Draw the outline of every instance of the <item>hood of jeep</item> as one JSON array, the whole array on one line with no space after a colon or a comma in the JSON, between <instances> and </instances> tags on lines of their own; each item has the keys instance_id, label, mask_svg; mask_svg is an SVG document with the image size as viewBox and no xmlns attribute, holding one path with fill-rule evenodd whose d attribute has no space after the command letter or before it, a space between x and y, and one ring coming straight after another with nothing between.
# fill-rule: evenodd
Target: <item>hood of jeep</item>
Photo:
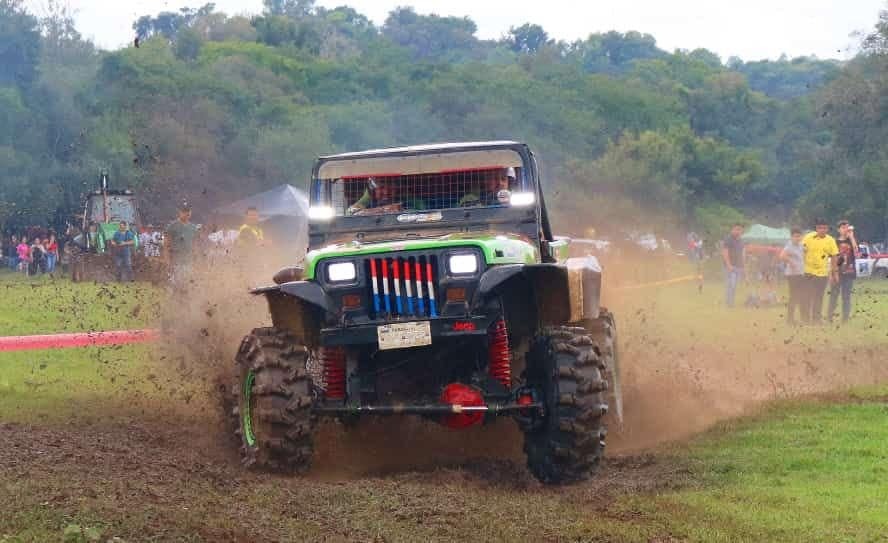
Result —
<instances>
[{"instance_id":1,"label":"hood of jeep","mask_svg":"<svg viewBox=\"0 0 888 543\"><path fill-rule=\"evenodd\" d=\"M305 259L305 279L314 279L317 264L324 259L418 250L432 250L454 247L476 247L482 250L487 265L526 263L536 263L540 261L539 247L528 238L512 234L487 234L481 235L466 233L452 233L437 237L417 239L363 243L356 241L334 244L309 251Z\"/></svg>"}]
</instances>

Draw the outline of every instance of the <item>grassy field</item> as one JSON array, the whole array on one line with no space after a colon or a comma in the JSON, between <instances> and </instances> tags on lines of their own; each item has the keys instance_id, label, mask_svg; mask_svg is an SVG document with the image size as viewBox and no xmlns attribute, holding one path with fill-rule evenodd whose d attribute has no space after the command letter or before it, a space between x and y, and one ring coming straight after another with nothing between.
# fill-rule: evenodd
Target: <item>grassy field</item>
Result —
<instances>
[{"instance_id":1,"label":"grassy field","mask_svg":"<svg viewBox=\"0 0 888 543\"><path fill-rule=\"evenodd\" d=\"M472 540L693 541L888 541L888 387L882 384L849 389L839 385L834 393L771 403L757 413L721 423L690 440L610 459L593 482L566 488L544 488L534 482L520 464L520 457L456 460L432 467L316 473L303 480L244 472L214 433L191 434L220 424L212 406L168 385L182 375L146 346L0 354L0 541L175 540L191 541L332 540L426 541ZM886 342L888 283L859 283L858 314L849 326L797 330L783 325L780 308L723 310L718 283L707 283L701 295L692 285L608 293L610 305L617 307L626 352L638 352L636 341L687 350L689 344L711 347L738 342L769 350L824 348L827 336L830 348L879 351ZM148 287L83 285L45 279L33 281L0 274L0 329L6 335L152 326L156 322L158 293ZM393 444L378 444L362 436L345 440L369 455L395 454L393 450L421 449L422 436L389 436ZM336 448L325 443L321 465L335 465ZM187 414L187 419L169 420L170 413Z\"/></svg>"},{"instance_id":2,"label":"grassy field","mask_svg":"<svg viewBox=\"0 0 888 543\"><path fill-rule=\"evenodd\" d=\"M683 345L693 342L705 345L746 344L778 345L787 338L821 348L825 343L858 347L888 344L888 280L879 278L855 281L852 321L846 326L826 324L820 327L793 327L786 325L784 301L788 295L784 282L778 283L777 293L782 303L770 307L756 308L742 307L746 296L758 292L758 283L754 281L743 283L739 288L736 298L738 308L726 310L723 300L723 286L719 272L711 272L701 290L695 280L664 286L634 288L633 284L619 284L606 289L605 302L619 309L620 321L629 326L633 336L654 335L661 341ZM673 262L668 270L664 268L659 276L639 276L643 283L654 282L665 273L670 277L682 277L695 274L694 268L684 262ZM828 295L824 297L823 312L826 317Z\"/></svg>"},{"instance_id":3,"label":"grassy field","mask_svg":"<svg viewBox=\"0 0 888 543\"><path fill-rule=\"evenodd\" d=\"M0 353L0 420L63 420L94 405L104 412L103 401L118 401L125 404L133 394L142 395L151 389L145 378L146 346L131 346ZM0 329L3 335L20 335L146 328L156 325L158 310L158 293L149 286L112 284L104 285L73 283L67 280L53 280L48 276L25 278L17 274L1 273L0 281Z\"/></svg>"}]
</instances>

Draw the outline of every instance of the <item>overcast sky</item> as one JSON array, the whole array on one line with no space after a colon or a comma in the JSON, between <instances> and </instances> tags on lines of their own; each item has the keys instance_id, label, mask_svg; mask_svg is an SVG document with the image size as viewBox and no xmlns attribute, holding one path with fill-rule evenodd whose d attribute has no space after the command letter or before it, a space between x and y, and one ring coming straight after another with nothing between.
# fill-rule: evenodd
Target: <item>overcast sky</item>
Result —
<instances>
[{"instance_id":1,"label":"overcast sky","mask_svg":"<svg viewBox=\"0 0 888 543\"><path fill-rule=\"evenodd\" d=\"M855 32L868 32L875 24L880 9L887 7L886 0L748 0L741 2L720 0L446 0L318 0L318 4L329 8L347 3L380 25L390 10L399 5L413 5L418 12L471 17L477 24L480 38L499 38L510 28L529 21L542 25L553 38L569 40L583 38L592 32L636 30L654 35L660 47L670 51L676 48L691 49L703 47L718 53L724 60L735 55L747 60L779 57L783 52L790 56L815 55L821 58L847 59L854 54L858 40L849 36ZM79 31L105 48L116 48L130 42L133 36L132 22L141 15L175 10L183 6L199 7L208 0L67 0L68 5L75 9ZM232 14L254 14L261 11L262 0L215 0L217 10ZM26 0L26 4L39 16L46 0Z\"/></svg>"}]
</instances>

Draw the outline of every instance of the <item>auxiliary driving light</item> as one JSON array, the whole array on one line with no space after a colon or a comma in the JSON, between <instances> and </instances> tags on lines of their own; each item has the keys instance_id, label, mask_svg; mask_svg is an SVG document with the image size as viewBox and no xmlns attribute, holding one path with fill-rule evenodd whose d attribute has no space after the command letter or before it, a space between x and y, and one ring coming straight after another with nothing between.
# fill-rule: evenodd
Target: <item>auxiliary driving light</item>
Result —
<instances>
[{"instance_id":1,"label":"auxiliary driving light","mask_svg":"<svg viewBox=\"0 0 888 543\"><path fill-rule=\"evenodd\" d=\"M516 207L525 207L534 204L535 200L535 194L532 192L517 192L511 194L510 202L511 206Z\"/></svg>"},{"instance_id":2,"label":"auxiliary driving light","mask_svg":"<svg viewBox=\"0 0 888 543\"><path fill-rule=\"evenodd\" d=\"M356 277L356 265L352 262L338 262L327 265L327 277L330 282L338 282L353 281Z\"/></svg>"},{"instance_id":3,"label":"auxiliary driving light","mask_svg":"<svg viewBox=\"0 0 888 543\"><path fill-rule=\"evenodd\" d=\"M455 275L473 274L477 272L478 268L478 261L476 255L472 254L457 254L449 256L448 266L451 273Z\"/></svg>"},{"instance_id":4,"label":"auxiliary driving light","mask_svg":"<svg viewBox=\"0 0 888 543\"><path fill-rule=\"evenodd\" d=\"M335 214L333 207L327 206L314 206L310 207L309 206L308 215L309 220L318 221L328 221L334 218Z\"/></svg>"}]
</instances>

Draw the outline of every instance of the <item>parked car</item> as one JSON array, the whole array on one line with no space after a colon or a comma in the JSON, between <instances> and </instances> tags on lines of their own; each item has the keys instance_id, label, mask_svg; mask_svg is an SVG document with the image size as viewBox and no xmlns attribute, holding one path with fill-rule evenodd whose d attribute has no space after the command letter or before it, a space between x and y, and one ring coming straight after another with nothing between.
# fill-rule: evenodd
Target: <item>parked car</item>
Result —
<instances>
[{"instance_id":1,"label":"parked car","mask_svg":"<svg viewBox=\"0 0 888 543\"><path fill-rule=\"evenodd\" d=\"M857 274L858 278L877 277L888 278L888 253L879 253L869 243L860 243L858 255L856 259Z\"/></svg>"}]
</instances>

